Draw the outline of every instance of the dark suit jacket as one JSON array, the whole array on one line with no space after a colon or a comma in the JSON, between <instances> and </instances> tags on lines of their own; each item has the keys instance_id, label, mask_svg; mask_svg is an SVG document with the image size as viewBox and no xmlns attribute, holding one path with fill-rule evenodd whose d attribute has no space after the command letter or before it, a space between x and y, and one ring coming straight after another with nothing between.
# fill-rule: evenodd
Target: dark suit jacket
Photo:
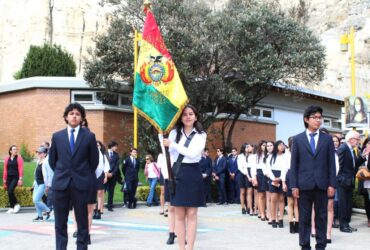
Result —
<instances>
[{"instance_id":1,"label":"dark suit jacket","mask_svg":"<svg viewBox=\"0 0 370 250\"><path fill-rule=\"evenodd\" d=\"M355 158L353 163L353 158L351 152L351 150L347 144L348 143L343 143L338 149L339 166L339 170L337 178L338 183L341 187L348 188L353 188L355 183L355 176L358 170L360 165L365 162L366 159L362 158L361 156L357 157L354 154ZM354 167L354 163L355 161L355 165Z\"/></svg>"},{"instance_id":2,"label":"dark suit jacket","mask_svg":"<svg viewBox=\"0 0 370 250\"><path fill-rule=\"evenodd\" d=\"M53 134L51 147L49 153L49 163L54 172L54 175L52 183L52 188L55 190L65 190L72 181L74 185L78 190L85 191L90 189L92 179L91 174L95 172L99 162L99 155L95 135L85 128L80 128L79 132L76 139L74 150L72 153L70 147L67 128Z\"/></svg>"},{"instance_id":3,"label":"dark suit jacket","mask_svg":"<svg viewBox=\"0 0 370 250\"><path fill-rule=\"evenodd\" d=\"M201 171L202 174L207 174L207 177L211 176L212 172L212 161L210 157L201 157L201 159L199 163L199 164Z\"/></svg>"},{"instance_id":4,"label":"dark suit jacket","mask_svg":"<svg viewBox=\"0 0 370 250\"><path fill-rule=\"evenodd\" d=\"M335 151L333 141L331 136L320 132L315 154L313 154L305 131L293 137L293 145L291 153L291 163L290 174L291 188L297 188L301 190L312 190L316 187L322 190L326 190L330 186L335 189L336 185Z\"/></svg>"},{"instance_id":5,"label":"dark suit jacket","mask_svg":"<svg viewBox=\"0 0 370 250\"><path fill-rule=\"evenodd\" d=\"M233 158L232 155L228 158L227 163L227 168L229 173L231 173L236 174L238 171L238 167L237 162L238 156L234 158L236 159L233 162Z\"/></svg>"},{"instance_id":6,"label":"dark suit jacket","mask_svg":"<svg viewBox=\"0 0 370 250\"><path fill-rule=\"evenodd\" d=\"M110 168L109 172L113 174L113 177L116 177L119 170L119 156L117 152L113 152L112 158L109 157L109 160Z\"/></svg>"},{"instance_id":7,"label":"dark suit jacket","mask_svg":"<svg viewBox=\"0 0 370 250\"><path fill-rule=\"evenodd\" d=\"M135 167L134 167L131 157L127 157L123 162L122 171L126 181L131 180L138 180L138 175L140 164L140 162L138 158L136 159L136 163Z\"/></svg>"},{"instance_id":8,"label":"dark suit jacket","mask_svg":"<svg viewBox=\"0 0 370 250\"><path fill-rule=\"evenodd\" d=\"M217 164L218 156L215 160L214 165L214 173L218 176L220 176L222 174L226 174L227 170L227 158L224 156L222 156L220 160L219 160Z\"/></svg>"}]
</instances>

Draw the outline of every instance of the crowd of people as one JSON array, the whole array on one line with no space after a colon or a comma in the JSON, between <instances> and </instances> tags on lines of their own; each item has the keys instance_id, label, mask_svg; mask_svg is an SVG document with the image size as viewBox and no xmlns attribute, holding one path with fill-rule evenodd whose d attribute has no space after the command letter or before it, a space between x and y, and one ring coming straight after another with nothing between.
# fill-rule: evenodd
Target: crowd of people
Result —
<instances>
[{"instance_id":1,"label":"crowd of people","mask_svg":"<svg viewBox=\"0 0 370 250\"><path fill-rule=\"evenodd\" d=\"M287 144L280 140L274 141L262 140L256 144L246 143L239 149L233 148L227 153L222 147L216 150L217 157L213 161L209 156L209 150L205 148L206 135L197 119L199 115L193 106L187 105L168 139L161 141L162 145L169 148L171 162L174 178L171 180L164 154L159 154L156 162L151 154L145 155L144 174L149 185L149 193L146 200L146 206L160 206L159 214L168 217L169 237L166 244L173 244L177 236L180 249L193 249L196 237L198 207L205 207L207 203L215 202L219 205L240 204L242 215L256 216L274 228L284 228L284 216L287 211L290 233L299 233L301 249L309 249L309 236L316 237L317 241L316 249L325 249L327 243L332 243L331 228L339 228L340 232L351 233L358 230L350 226L352 207L352 198L355 181L355 174L360 167L370 168L368 157L370 150L370 138L366 138L360 146L360 135L355 131L349 131L343 139L329 134L326 129L320 128L323 110L319 107L309 107L304 114L305 132L289 138ZM137 155L137 149L131 147L129 156L121 160L118 151L118 143L114 141L109 142L107 149L101 141L96 141L94 134L89 131L84 108L76 103L68 106L63 114L68 128L53 134L51 149L48 142L43 142L36 152L37 158L33 186L33 199L37 214L34 222L48 220L53 209L55 214L56 244L57 249L65 249L68 238L65 225L70 210L73 210L74 223L78 249L87 249L87 245L91 244L90 231L93 219L101 219L104 212L104 192L108 193L107 206L108 211L113 211L113 202L115 186L120 183L124 198L124 207L134 210L137 206L136 192L139 180L138 174L141 163ZM18 154L16 145L9 147L9 155L4 161L3 183L8 193L10 207L7 213L17 213L20 207L14 194L15 187L23 185L23 158ZM370 226L370 181L359 181L359 192L363 193L369 228ZM212 197L212 183L216 184L218 196L214 201ZM80 159L72 157L79 146ZM156 192L156 184L160 185L159 201ZM121 161L123 177L120 168ZM64 145L67 140L68 148Z\"/></svg>"}]
</instances>

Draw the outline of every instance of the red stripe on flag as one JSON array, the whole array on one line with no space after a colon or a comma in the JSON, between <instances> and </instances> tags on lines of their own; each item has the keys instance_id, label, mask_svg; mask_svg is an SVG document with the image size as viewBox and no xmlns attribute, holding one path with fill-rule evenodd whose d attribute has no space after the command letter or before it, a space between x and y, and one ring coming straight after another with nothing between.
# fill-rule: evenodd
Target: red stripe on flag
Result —
<instances>
[{"instance_id":1,"label":"red stripe on flag","mask_svg":"<svg viewBox=\"0 0 370 250\"><path fill-rule=\"evenodd\" d=\"M145 40L151 44L165 57L170 59L171 58L171 54L169 53L162 37L159 29L154 16L151 11L147 11L147 14L146 19L144 25L142 37Z\"/></svg>"}]
</instances>

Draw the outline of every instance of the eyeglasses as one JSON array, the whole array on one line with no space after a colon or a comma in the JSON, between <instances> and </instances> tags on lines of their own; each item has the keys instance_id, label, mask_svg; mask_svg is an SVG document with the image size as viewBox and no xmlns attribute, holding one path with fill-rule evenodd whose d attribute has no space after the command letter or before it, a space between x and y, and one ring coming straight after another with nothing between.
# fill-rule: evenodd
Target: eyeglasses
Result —
<instances>
[{"instance_id":1,"label":"eyeglasses","mask_svg":"<svg viewBox=\"0 0 370 250\"><path fill-rule=\"evenodd\" d=\"M148 158L144 159L147 160L151 160Z\"/></svg>"},{"instance_id":2,"label":"eyeglasses","mask_svg":"<svg viewBox=\"0 0 370 250\"><path fill-rule=\"evenodd\" d=\"M350 138L358 141L361 139L357 138Z\"/></svg>"},{"instance_id":3,"label":"eyeglasses","mask_svg":"<svg viewBox=\"0 0 370 250\"><path fill-rule=\"evenodd\" d=\"M308 117L311 118L317 121L318 121L322 120L322 116L312 116Z\"/></svg>"}]
</instances>

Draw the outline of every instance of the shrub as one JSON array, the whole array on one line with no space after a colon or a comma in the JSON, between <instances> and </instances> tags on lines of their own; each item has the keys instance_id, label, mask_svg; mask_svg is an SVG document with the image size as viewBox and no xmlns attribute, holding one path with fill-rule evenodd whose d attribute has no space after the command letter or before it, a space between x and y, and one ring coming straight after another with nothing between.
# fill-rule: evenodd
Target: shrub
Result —
<instances>
[{"instance_id":1,"label":"shrub","mask_svg":"<svg viewBox=\"0 0 370 250\"><path fill-rule=\"evenodd\" d=\"M32 198L32 192L30 187L16 187L15 191L15 195L17 199L19 204L22 206L34 206ZM0 207L8 207L9 205L8 195L6 190L2 187L0 187Z\"/></svg>"},{"instance_id":2,"label":"shrub","mask_svg":"<svg viewBox=\"0 0 370 250\"><path fill-rule=\"evenodd\" d=\"M33 159L33 157L32 153L28 150L27 144L23 143L21 145L20 154L25 162L31 162Z\"/></svg>"},{"instance_id":3,"label":"shrub","mask_svg":"<svg viewBox=\"0 0 370 250\"><path fill-rule=\"evenodd\" d=\"M76 65L71 54L59 47L61 46L44 44L43 46L35 46L31 45L28 53L27 54L20 71L15 73L14 77L20 78L24 78L36 76L76 76Z\"/></svg>"},{"instance_id":4,"label":"shrub","mask_svg":"<svg viewBox=\"0 0 370 250\"><path fill-rule=\"evenodd\" d=\"M137 188L136 197L139 201L146 201L147 198L149 194L150 188L149 186L141 186ZM160 193L160 186L158 186L157 185L156 190L157 197L159 197Z\"/></svg>"}]
</instances>

